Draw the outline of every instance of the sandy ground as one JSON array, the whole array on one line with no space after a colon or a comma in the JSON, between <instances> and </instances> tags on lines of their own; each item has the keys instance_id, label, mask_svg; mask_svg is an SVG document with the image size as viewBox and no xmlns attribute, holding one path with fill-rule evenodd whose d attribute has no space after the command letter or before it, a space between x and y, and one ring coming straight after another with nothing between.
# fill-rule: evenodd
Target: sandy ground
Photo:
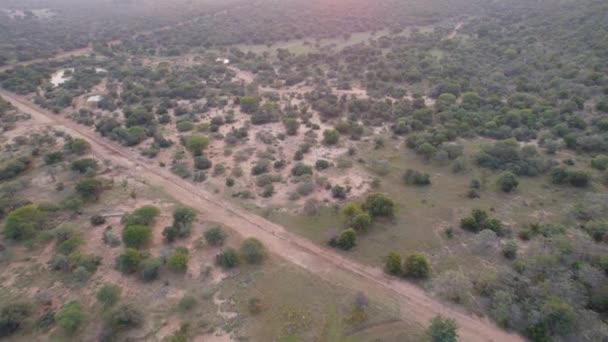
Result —
<instances>
[{"instance_id":1,"label":"sandy ground","mask_svg":"<svg viewBox=\"0 0 608 342\"><path fill-rule=\"evenodd\" d=\"M70 120L53 114L32 104L26 98L1 90L0 94L20 110L32 115L32 119L49 125L58 124L69 134L82 137L91 143L93 154L102 159L110 160L113 164L125 167L127 174L163 189L180 201L201 211L210 220L223 223L246 237L255 236L272 252L297 265L329 281L347 278L349 286L356 288L368 287L391 295L402 306L401 315L403 319L426 326L431 318L438 314L454 318L459 327L460 338L464 341L524 341L521 336L502 330L489 320L471 316L459 308L439 301L433 298L420 288L408 282L387 276L381 268L363 265L344 257L332 250L318 246L309 240L287 231L283 227L237 207L174 175L127 148L106 140L97 135L90 129L78 125Z\"/></svg>"}]
</instances>

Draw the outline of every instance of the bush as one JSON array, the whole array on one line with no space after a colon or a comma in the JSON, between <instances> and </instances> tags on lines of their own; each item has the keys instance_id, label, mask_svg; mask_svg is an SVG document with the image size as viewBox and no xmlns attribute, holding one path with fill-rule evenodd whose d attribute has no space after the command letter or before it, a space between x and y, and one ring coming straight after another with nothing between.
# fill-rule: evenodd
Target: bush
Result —
<instances>
[{"instance_id":1,"label":"bush","mask_svg":"<svg viewBox=\"0 0 608 342\"><path fill-rule=\"evenodd\" d=\"M413 185L418 185L422 186L431 184L430 175L426 173L422 173L411 169L407 169L403 176L403 179L406 184Z\"/></svg>"},{"instance_id":2,"label":"bush","mask_svg":"<svg viewBox=\"0 0 608 342\"><path fill-rule=\"evenodd\" d=\"M315 164L315 169L320 171L329 168L330 166L329 162L325 160L317 160Z\"/></svg>"},{"instance_id":3,"label":"bush","mask_svg":"<svg viewBox=\"0 0 608 342\"><path fill-rule=\"evenodd\" d=\"M120 297L121 292L121 288L119 286L111 284L106 284L101 287L97 292L96 297L97 300L105 309L110 307L117 303Z\"/></svg>"},{"instance_id":4,"label":"bush","mask_svg":"<svg viewBox=\"0 0 608 342\"><path fill-rule=\"evenodd\" d=\"M38 208L30 204L18 208L10 212L5 219L3 233L6 238L19 241L31 238L36 234L36 232L44 227L45 214Z\"/></svg>"},{"instance_id":5,"label":"bush","mask_svg":"<svg viewBox=\"0 0 608 342\"><path fill-rule=\"evenodd\" d=\"M209 141L208 137L201 135L192 135L187 138L186 137L185 145L188 150L195 156L199 156L201 155L203 150L207 148Z\"/></svg>"},{"instance_id":6,"label":"bush","mask_svg":"<svg viewBox=\"0 0 608 342\"><path fill-rule=\"evenodd\" d=\"M81 326L84 321L84 314L82 310L81 304L77 301L70 301L62 306L58 311L55 317L57 324L65 331L70 334L75 332Z\"/></svg>"},{"instance_id":7,"label":"bush","mask_svg":"<svg viewBox=\"0 0 608 342\"><path fill-rule=\"evenodd\" d=\"M203 156L197 156L193 158L194 162L194 167L199 170L206 170L212 167L212 163L210 160Z\"/></svg>"},{"instance_id":8,"label":"bush","mask_svg":"<svg viewBox=\"0 0 608 342\"><path fill-rule=\"evenodd\" d=\"M514 174L510 172L504 172L499 175L497 182L498 185L502 191L508 193L512 191L517 188L519 182Z\"/></svg>"},{"instance_id":9,"label":"bush","mask_svg":"<svg viewBox=\"0 0 608 342\"><path fill-rule=\"evenodd\" d=\"M162 234L169 242L173 242L175 239L189 236L191 230L191 226L194 221L196 217L196 213L193 209L186 207L176 207L173 212L173 221L172 226L167 227L163 230Z\"/></svg>"},{"instance_id":10,"label":"bush","mask_svg":"<svg viewBox=\"0 0 608 342\"><path fill-rule=\"evenodd\" d=\"M105 217L104 217L100 215L92 215L90 219L90 223L95 226L98 226L104 224L106 221Z\"/></svg>"},{"instance_id":11,"label":"bush","mask_svg":"<svg viewBox=\"0 0 608 342\"><path fill-rule=\"evenodd\" d=\"M592 159L590 164L592 168L603 171L607 169L608 169L608 156L607 156L601 155L603 156L598 156Z\"/></svg>"},{"instance_id":12,"label":"bush","mask_svg":"<svg viewBox=\"0 0 608 342\"><path fill-rule=\"evenodd\" d=\"M8 161L0 165L0 181L5 181L17 177L21 173L26 170L31 163L30 159L26 157L19 157L21 158L16 158Z\"/></svg>"},{"instance_id":13,"label":"bush","mask_svg":"<svg viewBox=\"0 0 608 342\"><path fill-rule=\"evenodd\" d=\"M90 149L90 145L86 140L79 138L72 138L74 139L69 139L64 145L64 150L69 153L72 153L77 155L81 155L88 151Z\"/></svg>"},{"instance_id":14,"label":"bush","mask_svg":"<svg viewBox=\"0 0 608 342\"><path fill-rule=\"evenodd\" d=\"M258 240L254 238L249 238L244 240L241 244L240 249L240 253L243 259L247 262L251 264L258 264L263 261L266 256L266 251L262 243Z\"/></svg>"},{"instance_id":15,"label":"bush","mask_svg":"<svg viewBox=\"0 0 608 342\"><path fill-rule=\"evenodd\" d=\"M342 231L339 236L334 238L330 239L329 244L333 247L337 247L344 250L349 250L356 246L357 238L355 230L351 228Z\"/></svg>"},{"instance_id":16,"label":"bush","mask_svg":"<svg viewBox=\"0 0 608 342\"><path fill-rule=\"evenodd\" d=\"M78 172L81 174L87 173L89 170L96 171L98 170L98 164L97 160L90 158L86 158L84 159L80 159L72 162L70 167L72 171Z\"/></svg>"},{"instance_id":17,"label":"bush","mask_svg":"<svg viewBox=\"0 0 608 342\"><path fill-rule=\"evenodd\" d=\"M122 254L118 255L115 261L115 265L116 269L123 273L129 274L137 271L143 258L141 254L138 250L131 248L127 248Z\"/></svg>"},{"instance_id":18,"label":"bush","mask_svg":"<svg viewBox=\"0 0 608 342\"><path fill-rule=\"evenodd\" d=\"M140 277L142 281L147 282L155 281L158 277L161 265L161 261L155 257L154 259L150 259L143 262L141 269Z\"/></svg>"},{"instance_id":19,"label":"bush","mask_svg":"<svg viewBox=\"0 0 608 342\"><path fill-rule=\"evenodd\" d=\"M392 217L394 214L395 205L392 199L389 198L386 194L380 193L372 193L367 196L364 204L362 208L369 213L371 217L378 217L382 216L387 217Z\"/></svg>"},{"instance_id":20,"label":"bush","mask_svg":"<svg viewBox=\"0 0 608 342\"><path fill-rule=\"evenodd\" d=\"M123 216L120 222L126 226L139 225L149 226L153 224L156 217L160 214L160 210L156 207L151 205L147 205L137 209L131 213L128 213Z\"/></svg>"},{"instance_id":21,"label":"bush","mask_svg":"<svg viewBox=\"0 0 608 342\"><path fill-rule=\"evenodd\" d=\"M512 240L510 240L503 246L502 253L504 257L510 260L514 260L517 256L517 249L518 247L516 242Z\"/></svg>"},{"instance_id":22,"label":"bush","mask_svg":"<svg viewBox=\"0 0 608 342\"><path fill-rule=\"evenodd\" d=\"M167 265L169 269L175 272L186 272L188 266L189 258L187 249L183 248L176 248L173 252L168 258Z\"/></svg>"},{"instance_id":23,"label":"bush","mask_svg":"<svg viewBox=\"0 0 608 342\"><path fill-rule=\"evenodd\" d=\"M62 161L64 156L62 151L56 151L48 153L44 156L44 160L45 164L49 165L57 163L61 161Z\"/></svg>"},{"instance_id":24,"label":"bush","mask_svg":"<svg viewBox=\"0 0 608 342\"><path fill-rule=\"evenodd\" d=\"M221 267L227 269L232 268L238 266L239 262L239 260L237 252L234 248L228 247L230 248L227 248L216 256L215 261L216 259L216 264Z\"/></svg>"},{"instance_id":25,"label":"bush","mask_svg":"<svg viewBox=\"0 0 608 342\"><path fill-rule=\"evenodd\" d=\"M393 275L400 275L402 272L402 262L401 257L398 253L392 252L390 252L386 258L385 267L385 271L390 274Z\"/></svg>"},{"instance_id":26,"label":"bush","mask_svg":"<svg viewBox=\"0 0 608 342\"><path fill-rule=\"evenodd\" d=\"M334 145L338 143L339 139L339 132L334 129L325 129L323 133L323 144L328 145Z\"/></svg>"},{"instance_id":27,"label":"bush","mask_svg":"<svg viewBox=\"0 0 608 342\"><path fill-rule=\"evenodd\" d=\"M427 259L424 255L414 254L408 256L405 260L403 266L403 271L405 276L418 279L428 278L430 271L430 267Z\"/></svg>"},{"instance_id":28,"label":"bush","mask_svg":"<svg viewBox=\"0 0 608 342\"><path fill-rule=\"evenodd\" d=\"M298 177L304 175L312 175L312 168L309 166L302 163L298 163L292 168L291 173L292 175Z\"/></svg>"},{"instance_id":29,"label":"bush","mask_svg":"<svg viewBox=\"0 0 608 342\"><path fill-rule=\"evenodd\" d=\"M371 225L371 217L366 213L360 213L354 217L352 221L352 226L355 230L360 231L366 231Z\"/></svg>"},{"instance_id":30,"label":"bush","mask_svg":"<svg viewBox=\"0 0 608 342\"><path fill-rule=\"evenodd\" d=\"M180 300L178 304L178 310L182 312L184 312L192 310L197 304L197 300L194 296L186 295L180 299Z\"/></svg>"},{"instance_id":31,"label":"bush","mask_svg":"<svg viewBox=\"0 0 608 342\"><path fill-rule=\"evenodd\" d=\"M78 182L76 186L76 192L85 200L98 200L100 195L103 191L103 185L101 181L97 179L93 178L88 178Z\"/></svg>"},{"instance_id":32,"label":"bush","mask_svg":"<svg viewBox=\"0 0 608 342\"><path fill-rule=\"evenodd\" d=\"M204 237L208 245L213 246L222 246L226 238L226 234L224 232L221 227L213 227L203 233Z\"/></svg>"},{"instance_id":33,"label":"bush","mask_svg":"<svg viewBox=\"0 0 608 342\"><path fill-rule=\"evenodd\" d=\"M21 301L10 303L4 305L0 311L0 337L3 337L11 335L17 331L25 322L27 318L31 315L32 311L32 306L28 303Z\"/></svg>"},{"instance_id":34,"label":"bush","mask_svg":"<svg viewBox=\"0 0 608 342\"><path fill-rule=\"evenodd\" d=\"M347 195L347 191L345 187L338 185L336 185L332 187L331 191L332 193L332 197L338 199L345 199Z\"/></svg>"},{"instance_id":35,"label":"bush","mask_svg":"<svg viewBox=\"0 0 608 342\"><path fill-rule=\"evenodd\" d=\"M144 317L143 313L130 304L122 304L106 312L104 316L104 323L113 330L118 331L132 328L140 326L144 322Z\"/></svg>"},{"instance_id":36,"label":"bush","mask_svg":"<svg viewBox=\"0 0 608 342\"><path fill-rule=\"evenodd\" d=\"M472 232L477 233L485 229L493 230L499 237L505 234L504 229L502 223L498 220L494 218L490 218L488 214L484 211L480 209L473 209L470 215L461 219L460 227L464 229Z\"/></svg>"},{"instance_id":37,"label":"bush","mask_svg":"<svg viewBox=\"0 0 608 342\"><path fill-rule=\"evenodd\" d=\"M585 187L589 184L591 179L591 175L586 172L582 171L571 171L569 175L569 182L572 186L579 187Z\"/></svg>"},{"instance_id":38,"label":"bush","mask_svg":"<svg viewBox=\"0 0 608 342\"><path fill-rule=\"evenodd\" d=\"M426 334L431 342L456 342L458 337L457 332L457 325L453 319L445 318L440 315L433 317L430 325L427 329Z\"/></svg>"},{"instance_id":39,"label":"bush","mask_svg":"<svg viewBox=\"0 0 608 342\"><path fill-rule=\"evenodd\" d=\"M151 229L147 226L141 225L132 225L124 228L122 234L122 239L125 246L132 248L140 248L146 246L150 242L152 237L152 233Z\"/></svg>"}]
</instances>

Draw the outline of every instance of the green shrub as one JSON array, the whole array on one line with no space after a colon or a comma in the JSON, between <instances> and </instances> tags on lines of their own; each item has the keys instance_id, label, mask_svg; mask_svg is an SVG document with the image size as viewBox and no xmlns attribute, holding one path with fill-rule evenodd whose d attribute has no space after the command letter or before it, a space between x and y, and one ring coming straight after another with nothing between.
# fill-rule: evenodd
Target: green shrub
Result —
<instances>
[{"instance_id":1,"label":"green shrub","mask_svg":"<svg viewBox=\"0 0 608 342\"><path fill-rule=\"evenodd\" d=\"M128 304L122 304L115 307L108 311L104 315L104 322L107 326L116 331L119 331L137 327L141 325L144 321L144 317L143 313L132 305Z\"/></svg>"},{"instance_id":2,"label":"green shrub","mask_svg":"<svg viewBox=\"0 0 608 342\"><path fill-rule=\"evenodd\" d=\"M354 217L352 221L352 226L355 230L360 231L365 231L371 226L372 220L371 222L371 217L366 213L360 213Z\"/></svg>"},{"instance_id":3,"label":"green shrub","mask_svg":"<svg viewBox=\"0 0 608 342\"><path fill-rule=\"evenodd\" d=\"M88 178L78 182L76 186L76 191L83 199L88 200L98 200L100 195L103 191L103 184L100 180L93 178Z\"/></svg>"},{"instance_id":4,"label":"green shrub","mask_svg":"<svg viewBox=\"0 0 608 342\"><path fill-rule=\"evenodd\" d=\"M339 139L339 132L334 129L325 129L323 133L323 144L328 145L334 145L338 143Z\"/></svg>"},{"instance_id":5,"label":"green shrub","mask_svg":"<svg viewBox=\"0 0 608 342\"><path fill-rule=\"evenodd\" d=\"M32 313L33 309L30 303L20 301L4 304L0 312L0 338L8 336L13 334L23 326L27 319Z\"/></svg>"},{"instance_id":6,"label":"green shrub","mask_svg":"<svg viewBox=\"0 0 608 342\"><path fill-rule=\"evenodd\" d=\"M227 269L235 267L239 265L239 259L237 251L233 248L229 247L225 249L215 257L216 264L221 267Z\"/></svg>"},{"instance_id":7,"label":"green shrub","mask_svg":"<svg viewBox=\"0 0 608 342\"><path fill-rule=\"evenodd\" d=\"M108 308L112 306L117 303L120 298L121 293L121 289L119 286L111 284L106 284L101 287L97 292L96 297L97 301L105 308Z\"/></svg>"},{"instance_id":8,"label":"green shrub","mask_svg":"<svg viewBox=\"0 0 608 342\"><path fill-rule=\"evenodd\" d=\"M123 216L120 222L126 226L139 225L149 226L153 224L156 218L160 214L160 210L156 207L151 205L147 205L133 211L132 213L128 213Z\"/></svg>"},{"instance_id":9,"label":"green shrub","mask_svg":"<svg viewBox=\"0 0 608 342\"><path fill-rule=\"evenodd\" d=\"M204 237L208 245L213 246L222 246L226 238L226 234L223 231L221 227L214 227L204 232Z\"/></svg>"},{"instance_id":10,"label":"green shrub","mask_svg":"<svg viewBox=\"0 0 608 342\"><path fill-rule=\"evenodd\" d=\"M329 162L326 160L317 160L315 164L315 169L320 171L329 168L330 166Z\"/></svg>"},{"instance_id":11,"label":"green shrub","mask_svg":"<svg viewBox=\"0 0 608 342\"><path fill-rule=\"evenodd\" d=\"M167 261L167 265L169 269L175 272L186 272L188 265L189 257L187 249L183 248L176 248L169 257Z\"/></svg>"},{"instance_id":12,"label":"green shrub","mask_svg":"<svg viewBox=\"0 0 608 342\"><path fill-rule=\"evenodd\" d=\"M431 325L427 329L426 334L431 342L456 342L458 337L457 330L457 325L453 319L445 318L439 315L434 317L431 321Z\"/></svg>"},{"instance_id":13,"label":"green shrub","mask_svg":"<svg viewBox=\"0 0 608 342\"><path fill-rule=\"evenodd\" d=\"M70 167L72 171L78 172L82 174L83 174L89 171L89 170L96 171L98 170L98 164L97 160L90 158L86 158L84 159L80 159L72 162Z\"/></svg>"},{"instance_id":14,"label":"green shrub","mask_svg":"<svg viewBox=\"0 0 608 342\"><path fill-rule=\"evenodd\" d=\"M302 163L298 163L292 168L291 173L292 175L298 177L304 175L312 175L312 168L309 166Z\"/></svg>"},{"instance_id":15,"label":"green shrub","mask_svg":"<svg viewBox=\"0 0 608 342\"><path fill-rule=\"evenodd\" d=\"M351 228L349 228L342 231L338 237L333 237L329 242L330 246L339 248L345 250L349 250L356 246L357 240L357 236L355 230Z\"/></svg>"},{"instance_id":16,"label":"green shrub","mask_svg":"<svg viewBox=\"0 0 608 342\"><path fill-rule=\"evenodd\" d=\"M5 219L3 233L6 238L14 240L25 240L31 238L40 230L44 227L45 221L45 215L36 207L30 204L18 208L10 212Z\"/></svg>"},{"instance_id":17,"label":"green shrub","mask_svg":"<svg viewBox=\"0 0 608 342\"><path fill-rule=\"evenodd\" d=\"M377 217L381 216L388 217L392 217L394 214L395 205L392 199L385 194L381 193L372 193L367 196L363 206L363 209L369 213L373 217Z\"/></svg>"},{"instance_id":18,"label":"green shrub","mask_svg":"<svg viewBox=\"0 0 608 342\"><path fill-rule=\"evenodd\" d=\"M504 172L499 175L497 182L498 185L502 191L508 193L516 189L519 184L519 182L516 176L511 172Z\"/></svg>"},{"instance_id":19,"label":"green shrub","mask_svg":"<svg viewBox=\"0 0 608 342\"><path fill-rule=\"evenodd\" d=\"M195 297L188 295L184 295L181 299L178 304L178 307L179 311L184 312L192 310L197 304L197 301Z\"/></svg>"},{"instance_id":20,"label":"green shrub","mask_svg":"<svg viewBox=\"0 0 608 342\"><path fill-rule=\"evenodd\" d=\"M390 252L386 258L385 267L385 271L390 274L393 275L400 275L402 272L402 262L401 257L398 253L392 252Z\"/></svg>"},{"instance_id":21,"label":"green shrub","mask_svg":"<svg viewBox=\"0 0 608 342\"><path fill-rule=\"evenodd\" d=\"M161 261L155 257L154 259L150 259L143 262L141 269L140 277L142 281L147 282L155 281L158 277L161 265Z\"/></svg>"},{"instance_id":22,"label":"green shrub","mask_svg":"<svg viewBox=\"0 0 608 342\"><path fill-rule=\"evenodd\" d=\"M133 273L137 271L143 258L141 254L138 250L131 248L127 248L122 254L118 255L115 261L115 266L120 272L128 274Z\"/></svg>"},{"instance_id":23,"label":"green shrub","mask_svg":"<svg viewBox=\"0 0 608 342\"><path fill-rule=\"evenodd\" d=\"M403 179L406 184L411 185L417 185L422 186L429 185L431 184L430 175L426 173L422 173L418 171L410 169L407 169L403 176Z\"/></svg>"},{"instance_id":24,"label":"green shrub","mask_svg":"<svg viewBox=\"0 0 608 342\"><path fill-rule=\"evenodd\" d=\"M266 251L262 243L258 240L254 238L246 238L241 244L240 249L240 253L243 259L247 262L251 264L256 264L261 263L266 256Z\"/></svg>"},{"instance_id":25,"label":"green shrub","mask_svg":"<svg viewBox=\"0 0 608 342\"><path fill-rule=\"evenodd\" d=\"M195 156L199 156L201 155L203 150L207 148L209 141L208 137L201 135L192 135L187 138L186 137L185 145L188 150Z\"/></svg>"},{"instance_id":26,"label":"green shrub","mask_svg":"<svg viewBox=\"0 0 608 342\"><path fill-rule=\"evenodd\" d=\"M403 271L405 276L413 278L419 279L428 278L430 271L430 267L427 259L425 256L417 254L412 254L407 257L404 262L403 267Z\"/></svg>"},{"instance_id":27,"label":"green shrub","mask_svg":"<svg viewBox=\"0 0 608 342\"><path fill-rule=\"evenodd\" d=\"M602 171L608 169L608 156L603 155L595 157L591 161L591 167Z\"/></svg>"},{"instance_id":28,"label":"green shrub","mask_svg":"<svg viewBox=\"0 0 608 342\"><path fill-rule=\"evenodd\" d=\"M122 239L125 246L133 248L141 248L145 246L150 242L152 237L152 233L151 229L147 226L141 225L132 225L124 228L122 234Z\"/></svg>"},{"instance_id":29,"label":"green shrub","mask_svg":"<svg viewBox=\"0 0 608 342\"><path fill-rule=\"evenodd\" d=\"M472 232L477 233L485 229L493 230L498 236L503 236L505 232L504 228L502 224L498 219L492 218L484 211L480 209L473 209L470 215L461 219L460 226L464 229Z\"/></svg>"},{"instance_id":30,"label":"green shrub","mask_svg":"<svg viewBox=\"0 0 608 342\"><path fill-rule=\"evenodd\" d=\"M62 306L58 311L55 317L57 324L65 331L70 334L75 332L81 326L84 321L84 314L82 310L81 304L77 301L70 301Z\"/></svg>"}]
</instances>

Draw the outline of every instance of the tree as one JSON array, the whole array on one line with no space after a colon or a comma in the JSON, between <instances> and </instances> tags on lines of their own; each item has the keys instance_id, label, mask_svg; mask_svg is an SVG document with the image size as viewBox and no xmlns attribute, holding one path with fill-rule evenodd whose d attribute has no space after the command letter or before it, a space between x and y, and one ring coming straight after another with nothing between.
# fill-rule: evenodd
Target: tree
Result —
<instances>
[{"instance_id":1,"label":"tree","mask_svg":"<svg viewBox=\"0 0 608 342\"><path fill-rule=\"evenodd\" d=\"M297 135L298 131L300 125L297 119L293 117L288 117L283 120L283 124L284 124L286 130L286 134L292 136Z\"/></svg>"},{"instance_id":2,"label":"tree","mask_svg":"<svg viewBox=\"0 0 608 342\"><path fill-rule=\"evenodd\" d=\"M182 238L188 236L190 233L192 224L196 217L196 213L193 208L183 207L176 207L173 212L173 222L171 226L165 228L162 233L169 242L173 242L176 238Z\"/></svg>"},{"instance_id":3,"label":"tree","mask_svg":"<svg viewBox=\"0 0 608 342\"><path fill-rule=\"evenodd\" d=\"M338 143L339 139L339 132L334 129L325 129L323 133L323 144L328 145L334 145Z\"/></svg>"},{"instance_id":4,"label":"tree","mask_svg":"<svg viewBox=\"0 0 608 342\"><path fill-rule=\"evenodd\" d=\"M257 97L250 95L246 96L244 96L239 99L240 107L242 112L251 114L258 110L259 106L259 101Z\"/></svg>"},{"instance_id":5,"label":"tree","mask_svg":"<svg viewBox=\"0 0 608 342\"><path fill-rule=\"evenodd\" d=\"M380 193L372 193L366 197L366 199L363 208L365 210L369 213L371 217L380 217L378 216L392 217L394 214L394 209L395 205L392 199L389 198L386 194Z\"/></svg>"},{"instance_id":6,"label":"tree","mask_svg":"<svg viewBox=\"0 0 608 342\"><path fill-rule=\"evenodd\" d=\"M401 257L398 253L394 252L390 252L386 258L385 267L385 271L390 274L393 275L400 275L402 272L402 262Z\"/></svg>"},{"instance_id":7,"label":"tree","mask_svg":"<svg viewBox=\"0 0 608 342\"><path fill-rule=\"evenodd\" d=\"M80 326L84 320L84 316L81 305L78 301L70 301L62 306L57 312L55 316L55 320L60 327L68 333L74 333Z\"/></svg>"},{"instance_id":8,"label":"tree","mask_svg":"<svg viewBox=\"0 0 608 342\"><path fill-rule=\"evenodd\" d=\"M137 271L141 262L143 258L141 254L138 250L131 248L127 248L122 254L118 255L115 261L115 266L120 272L130 274L128 273L133 273Z\"/></svg>"},{"instance_id":9,"label":"tree","mask_svg":"<svg viewBox=\"0 0 608 342\"><path fill-rule=\"evenodd\" d=\"M72 153L77 155L81 155L88 151L90 149L90 145L86 140L79 138L72 138L74 139L70 139L65 143L64 148L68 153Z\"/></svg>"},{"instance_id":10,"label":"tree","mask_svg":"<svg viewBox=\"0 0 608 342\"><path fill-rule=\"evenodd\" d=\"M226 235L224 232L221 227L214 227L204 232L204 237L208 245L213 246L221 246L224 242Z\"/></svg>"},{"instance_id":11,"label":"tree","mask_svg":"<svg viewBox=\"0 0 608 342\"><path fill-rule=\"evenodd\" d=\"M76 192L85 200L90 200L92 199L96 201L99 197L103 191L103 184L100 180L93 178L88 178L78 182L76 186Z\"/></svg>"},{"instance_id":12,"label":"tree","mask_svg":"<svg viewBox=\"0 0 608 342\"><path fill-rule=\"evenodd\" d=\"M408 277L420 279L427 278L430 272L430 267L427 259L425 256L418 254L413 254L408 256L405 260L403 265L403 269L404 275Z\"/></svg>"},{"instance_id":13,"label":"tree","mask_svg":"<svg viewBox=\"0 0 608 342\"><path fill-rule=\"evenodd\" d=\"M544 323L553 333L564 334L571 332L574 327L576 320L576 314L569 304L556 297L550 297L543 305L541 309Z\"/></svg>"},{"instance_id":14,"label":"tree","mask_svg":"<svg viewBox=\"0 0 608 342\"><path fill-rule=\"evenodd\" d=\"M508 193L516 189L519 183L519 182L515 174L512 173L507 171L500 174L498 178L497 183L501 190L504 192Z\"/></svg>"},{"instance_id":15,"label":"tree","mask_svg":"<svg viewBox=\"0 0 608 342\"><path fill-rule=\"evenodd\" d=\"M437 153L437 148L435 147L429 143L425 142L425 143L421 144L416 150L418 154L422 155L425 160L428 161Z\"/></svg>"},{"instance_id":16,"label":"tree","mask_svg":"<svg viewBox=\"0 0 608 342\"><path fill-rule=\"evenodd\" d=\"M351 228L349 228L342 231L338 237L332 238L329 242L330 246L339 248L345 250L349 250L356 246L357 236L355 230Z\"/></svg>"},{"instance_id":17,"label":"tree","mask_svg":"<svg viewBox=\"0 0 608 342\"><path fill-rule=\"evenodd\" d=\"M121 292L121 288L119 286L112 284L106 284L101 287L96 294L96 298L99 303L106 309L112 306L119 300Z\"/></svg>"},{"instance_id":18,"label":"tree","mask_svg":"<svg viewBox=\"0 0 608 342\"><path fill-rule=\"evenodd\" d=\"M223 268L227 269L232 268L238 266L239 262L239 260L237 252L234 248L228 247L230 248L227 248L216 256L215 261L216 259L216 264Z\"/></svg>"},{"instance_id":19,"label":"tree","mask_svg":"<svg viewBox=\"0 0 608 342\"><path fill-rule=\"evenodd\" d=\"M89 170L96 171L98 168L98 164L97 160L90 158L83 158L85 159L80 159L72 162L70 167L72 171L75 171L81 174L87 173Z\"/></svg>"},{"instance_id":20,"label":"tree","mask_svg":"<svg viewBox=\"0 0 608 342\"><path fill-rule=\"evenodd\" d=\"M146 282L150 282L157 279L159 272L161 264L160 260L157 258L152 258L154 259L149 259L143 262L141 269L140 277L142 281Z\"/></svg>"},{"instance_id":21,"label":"tree","mask_svg":"<svg viewBox=\"0 0 608 342\"><path fill-rule=\"evenodd\" d=\"M145 246L151 241L152 235L151 229L147 226L141 225L132 225L124 228L122 234L123 243L128 247L135 248L140 248Z\"/></svg>"},{"instance_id":22,"label":"tree","mask_svg":"<svg viewBox=\"0 0 608 342\"><path fill-rule=\"evenodd\" d=\"M472 232L477 233L485 229L493 230L499 237L505 234L504 229L502 224L499 220L494 218L490 218L488 214L483 210L477 208L472 210L470 215L466 217L462 218L460 224L461 228Z\"/></svg>"},{"instance_id":23,"label":"tree","mask_svg":"<svg viewBox=\"0 0 608 342\"><path fill-rule=\"evenodd\" d=\"M144 316L142 312L133 306L129 304L123 304L116 307L111 310L107 311L103 318L106 325L112 329L118 331L128 329L139 326L144 322Z\"/></svg>"},{"instance_id":24,"label":"tree","mask_svg":"<svg viewBox=\"0 0 608 342\"><path fill-rule=\"evenodd\" d=\"M197 135L196 134L189 136L186 140L185 145L188 150L195 156L199 156L201 155L203 150L207 148L209 141L208 137L201 135Z\"/></svg>"},{"instance_id":25,"label":"tree","mask_svg":"<svg viewBox=\"0 0 608 342\"><path fill-rule=\"evenodd\" d=\"M45 219L43 212L33 205L26 205L11 211L7 216L4 225L3 233L6 238L16 240L23 240L28 239L34 236L38 230L42 229L44 225Z\"/></svg>"},{"instance_id":26,"label":"tree","mask_svg":"<svg viewBox=\"0 0 608 342\"><path fill-rule=\"evenodd\" d=\"M156 207L152 205L146 205L139 208L130 213L125 214L121 219L121 223L126 226L137 225L142 225L149 226L153 224L156 217L160 214L160 210Z\"/></svg>"},{"instance_id":27,"label":"tree","mask_svg":"<svg viewBox=\"0 0 608 342\"><path fill-rule=\"evenodd\" d=\"M251 264L257 264L261 262L266 256L266 252L264 247L262 243L258 240L254 238L248 238L243 241L240 248L240 253L245 261Z\"/></svg>"},{"instance_id":28,"label":"tree","mask_svg":"<svg viewBox=\"0 0 608 342\"><path fill-rule=\"evenodd\" d=\"M352 219L352 226L355 230L360 231L365 231L370 227L371 223L371 217L366 213L360 213Z\"/></svg>"},{"instance_id":29,"label":"tree","mask_svg":"<svg viewBox=\"0 0 608 342\"><path fill-rule=\"evenodd\" d=\"M446 318L440 315L436 315L431 321L431 324L427 329L426 333L431 342L456 342L458 337L457 332L457 325L453 319Z\"/></svg>"},{"instance_id":30,"label":"tree","mask_svg":"<svg viewBox=\"0 0 608 342\"><path fill-rule=\"evenodd\" d=\"M187 270L189 259L189 257L187 249L182 247L180 249L179 247L174 249L173 253L169 257L167 263L169 269L176 272L184 272Z\"/></svg>"},{"instance_id":31,"label":"tree","mask_svg":"<svg viewBox=\"0 0 608 342\"><path fill-rule=\"evenodd\" d=\"M23 324L28 317L32 314L33 309L30 303L19 301L17 302L9 303L4 305L0 311L0 338L5 337L11 335L17 331Z\"/></svg>"}]
</instances>

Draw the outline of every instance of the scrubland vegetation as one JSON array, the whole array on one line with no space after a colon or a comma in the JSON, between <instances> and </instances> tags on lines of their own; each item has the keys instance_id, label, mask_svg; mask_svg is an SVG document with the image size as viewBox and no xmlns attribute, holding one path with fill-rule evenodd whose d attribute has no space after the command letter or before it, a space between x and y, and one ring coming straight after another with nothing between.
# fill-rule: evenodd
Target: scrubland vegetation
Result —
<instances>
[{"instance_id":1,"label":"scrubland vegetation","mask_svg":"<svg viewBox=\"0 0 608 342\"><path fill-rule=\"evenodd\" d=\"M92 45L92 54L15 66L0 73L0 87L77 124L136 155L150 167L165 170L214 196L277 223L332 253L380 269L394 282L411 282L437 298L473 314L489 317L499 326L533 341L600 341L608 338L608 193L608 5L601 1L454 1L308 1L293 0L279 2L196 2L153 6L99 2L91 6L58 1L46 16L26 2L24 18L3 10L7 41L0 49L0 64L10 65ZM149 184L139 183L132 174L93 153L90 143L59 130L43 129L4 99L0 103L2 152L0 159L0 216L3 225L0 259L6 271L1 274L0 336L27 339L38 334L59 339L112 339L151 336L178 341L213 334L253 340L406 340L455 341L459 327L450 317L436 316L425 328L400 320L388 298L323 280L288 263L254 236L239 236L237 228L206 220L205 214Z\"/></svg>"}]
</instances>

